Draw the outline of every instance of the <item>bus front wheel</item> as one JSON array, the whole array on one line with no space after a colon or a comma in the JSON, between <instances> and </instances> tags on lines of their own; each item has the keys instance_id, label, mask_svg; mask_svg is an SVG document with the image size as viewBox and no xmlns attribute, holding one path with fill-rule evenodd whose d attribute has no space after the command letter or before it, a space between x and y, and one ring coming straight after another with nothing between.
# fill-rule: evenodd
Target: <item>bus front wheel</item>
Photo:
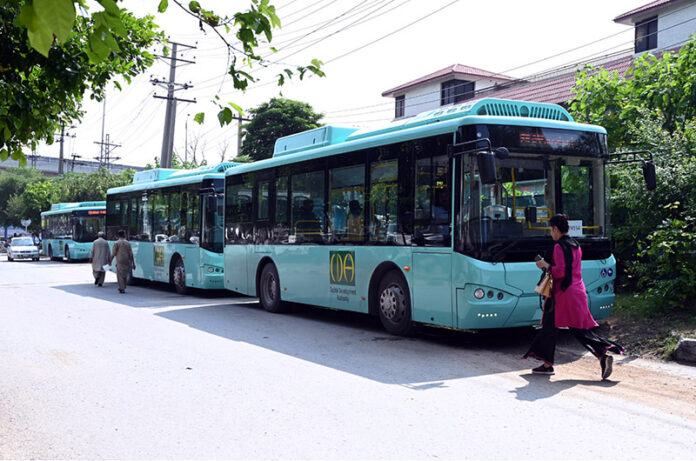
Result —
<instances>
[{"instance_id":1,"label":"bus front wheel","mask_svg":"<svg viewBox=\"0 0 696 461\"><path fill-rule=\"evenodd\" d=\"M49 260L54 261L56 260L55 255L54 257L52 246L49 245L48 250L48 254Z\"/></svg>"},{"instance_id":2,"label":"bus front wheel","mask_svg":"<svg viewBox=\"0 0 696 461\"><path fill-rule=\"evenodd\" d=\"M177 293L184 295L188 293L188 288L186 285L186 273L184 264L181 258L177 258L177 259L172 271L172 283Z\"/></svg>"},{"instance_id":3,"label":"bus front wheel","mask_svg":"<svg viewBox=\"0 0 696 461\"><path fill-rule=\"evenodd\" d=\"M411 319L411 308L409 292L406 282L403 277L398 271L393 270L386 273L383 277L379 285L377 293L377 303L379 315L382 324L386 331L394 335L405 336L412 332L413 326Z\"/></svg>"},{"instance_id":4,"label":"bus front wheel","mask_svg":"<svg viewBox=\"0 0 696 461\"><path fill-rule=\"evenodd\" d=\"M274 313L286 312L286 306L281 300L279 279L277 270L274 264L270 263L263 267L259 280L259 299L261 304L266 311Z\"/></svg>"},{"instance_id":5,"label":"bus front wheel","mask_svg":"<svg viewBox=\"0 0 696 461\"><path fill-rule=\"evenodd\" d=\"M65 258L68 263L71 263L72 261L69 248L66 244L64 254L65 254Z\"/></svg>"}]
</instances>

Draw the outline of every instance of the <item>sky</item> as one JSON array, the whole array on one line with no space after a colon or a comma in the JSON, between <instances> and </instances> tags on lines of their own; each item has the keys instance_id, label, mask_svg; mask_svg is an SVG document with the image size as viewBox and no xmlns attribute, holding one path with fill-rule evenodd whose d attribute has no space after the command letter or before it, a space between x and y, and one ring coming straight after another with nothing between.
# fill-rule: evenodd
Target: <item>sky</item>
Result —
<instances>
[{"instance_id":1,"label":"sky","mask_svg":"<svg viewBox=\"0 0 696 461\"><path fill-rule=\"evenodd\" d=\"M459 0L272 0L282 23L282 29L275 29L272 44L278 50L275 54L262 44L261 53L271 62L266 67L256 66L250 71L257 80L243 93L234 89L231 79L227 74L228 56L224 42L208 28L201 32L197 20L184 12L172 1L164 14L156 13L157 0L137 1L127 0L119 4L138 15L152 14L170 40L191 46L179 56L196 63L176 67L176 81L193 87L175 92L178 98L195 99L196 103L177 103L174 148L178 156L192 158L195 143L196 160L206 159L209 164L230 160L237 155L237 123L220 128L217 118L217 107L212 101L218 94L222 103L232 102L247 110L278 96L309 103L315 111L324 114L323 124L352 127L369 127L387 122L393 118L394 100L380 96L382 92L454 64L461 64L520 78L557 67L632 48L634 35L633 28L613 22L613 18L644 4L650 0L585 0L581 2L558 0L488 0L481 2ZM164 125L166 100L153 97L166 95L165 89L151 83L151 79L168 80L170 60L158 59L154 66L120 91L111 86L104 105L85 97L85 117L68 130L64 147L66 160L76 153L83 160L92 160L99 155L102 126L114 147L111 154L120 164L144 166L160 157ZM326 77L307 77L302 81L295 79L281 87L276 86L276 75L286 68L310 63L313 58L323 61ZM230 15L247 2L216 0L200 2L220 15ZM59 145L57 141L52 145L41 144L36 152L40 155L59 157ZM207 114L203 126L194 122L193 117L200 112ZM227 41L234 43L234 37L228 34ZM153 52L162 55L159 45Z\"/></svg>"}]
</instances>

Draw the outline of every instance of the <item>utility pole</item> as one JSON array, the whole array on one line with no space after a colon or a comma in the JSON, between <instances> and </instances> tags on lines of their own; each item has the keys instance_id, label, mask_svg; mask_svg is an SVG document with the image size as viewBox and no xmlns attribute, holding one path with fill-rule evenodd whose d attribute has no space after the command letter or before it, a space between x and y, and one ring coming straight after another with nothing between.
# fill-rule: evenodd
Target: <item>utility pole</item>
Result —
<instances>
[{"instance_id":1,"label":"utility pole","mask_svg":"<svg viewBox=\"0 0 696 461\"><path fill-rule=\"evenodd\" d=\"M74 170L75 162L76 158L81 158L82 156L75 153L72 153L71 155L72 159L71 166L71 171L74 172Z\"/></svg>"},{"instance_id":2,"label":"utility pole","mask_svg":"<svg viewBox=\"0 0 696 461\"><path fill-rule=\"evenodd\" d=\"M170 60L170 69L169 80L165 81L157 79L151 79L152 85L159 85L167 89L167 96L154 95L155 98L166 99L165 121L160 164L161 168L170 168L172 162L176 112L176 101L196 103L196 100L176 98L173 92L183 89L188 89L193 87L190 83L182 84L175 82L177 63L192 64L196 62L177 57L179 45L188 49L196 49L196 47L175 42L170 42L172 45L172 52L171 56L159 56L157 57Z\"/></svg>"},{"instance_id":3,"label":"utility pole","mask_svg":"<svg viewBox=\"0 0 696 461\"><path fill-rule=\"evenodd\" d=\"M246 121L247 122L251 121L251 119L241 117L241 115L237 115L232 118L238 120L238 129L237 150L237 156L241 156L242 136L242 121Z\"/></svg>"},{"instance_id":4,"label":"utility pole","mask_svg":"<svg viewBox=\"0 0 696 461\"><path fill-rule=\"evenodd\" d=\"M106 97L104 97L103 104L102 126L100 143L100 159L103 158L103 153L105 138L105 115L106 101Z\"/></svg>"},{"instance_id":5,"label":"utility pole","mask_svg":"<svg viewBox=\"0 0 696 461\"><path fill-rule=\"evenodd\" d=\"M64 139L66 136L74 138L76 135L65 134L65 128L64 123L61 123L60 140L59 160L58 171L59 175L64 173ZM72 126L67 129L75 128Z\"/></svg>"},{"instance_id":6,"label":"utility pole","mask_svg":"<svg viewBox=\"0 0 696 461\"><path fill-rule=\"evenodd\" d=\"M102 154L98 157L93 157L98 160L99 160L100 168L105 167L108 169L110 168L110 161L120 159L121 157L112 157L110 156L112 148L121 147L121 144L116 144L110 143L110 135L106 133L105 138L105 142L99 142L95 141L94 143L100 145Z\"/></svg>"},{"instance_id":7,"label":"utility pole","mask_svg":"<svg viewBox=\"0 0 696 461\"><path fill-rule=\"evenodd\" d=\"M188 121L190 114L187 114L187 116L185 124L185 162L187 162L188 146Z\"/></svg>"}]
</instances>

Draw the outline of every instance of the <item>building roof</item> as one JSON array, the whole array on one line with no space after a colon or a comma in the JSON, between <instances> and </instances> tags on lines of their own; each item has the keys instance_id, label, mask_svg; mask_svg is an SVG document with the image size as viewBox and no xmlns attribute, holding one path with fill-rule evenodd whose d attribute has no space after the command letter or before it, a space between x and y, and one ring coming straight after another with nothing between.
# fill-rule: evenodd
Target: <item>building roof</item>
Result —
<instances>
[{"instance_id":1,"label":"building roof","mask_svg":"<svg viewBox=\"0 0 696 461\"><path fill-rule=\"evenodd\" d=\"M688 0L656 0L622 14L614 18L614 22L630 25L639 21L647 16L655 14L659 10L663 9L667 7L681 3Z\"/></svg>"},{"instance_id":2,"label":"building roof","mask_svg":"<svg viewBox=\"0 0 696 461\"><path fill-rule=\"evenodd\" d=\"M485 78L501 82L507 82L515 80L514 78L504 75L491 72L481 69L469 66L459 64L455 64L399 86L383 92L382 96L387 97L391 97L404 92L410 88L421 85L427 82L438 80L448 77L473 77L478 79Z\"/></svg>"},{"instance_id":3,"label":"building roof","mask_svg":"<svg viewBox=\"0 0 696 461\"><path fill-rule=\"evenodd\" d=\"M509 99L551 103L565 103L574 98L572 91L575 85L575 74L577 70L582 68L582 65L587 64L594 66L601 66L608 72L616 71L622 77L633 62L632 53L621 52L614 55L605 56L602 60L577 64L558 69L552 74L540 74L528 77L526 79L500 85L483 91L481 96Z\"/></svg>"}]
</instances>

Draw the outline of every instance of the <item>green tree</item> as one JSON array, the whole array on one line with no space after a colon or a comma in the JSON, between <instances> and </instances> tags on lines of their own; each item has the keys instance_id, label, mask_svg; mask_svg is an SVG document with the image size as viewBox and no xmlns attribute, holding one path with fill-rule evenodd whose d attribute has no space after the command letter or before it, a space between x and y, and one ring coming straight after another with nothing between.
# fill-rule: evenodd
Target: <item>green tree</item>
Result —
<instances>
[{"instance_id":1,"label":"green tree","mask_svg":"<svg viewBox=\"0 0 696 461\"><path fill-rule=\"evenodd\" d=\"M12 225L19 224L20 217L13 212L9 207L9 203L12 196L21 194L28 184L38 181L43 180L44 176L38 171L34 169L28 169L20 168L16 169L0 170L0 226L5 227Z\"/></svg>"},{"instance_id":2,"label":"green tree","mask_svg":"<svg viewBox=\"0 0 696 461\"><path fill-rule=\"evenodd\" d=\"M609 144L612 150L616 148L633 148L636 144L634 137L629 135L628 126L639 117L646 113L658 115L662 121L662 126L669 134L678 129L684 129L696 116L696 43L696 37L692 37L678 52L663 53L659 58L647 53L638 57L624 75L619 75L616 71L608 72L602 68L588 67L576 74L575 98L570 105L570 111L576 121L603 125L607 129L609 136Z\"/></svg>"},{"instance_id":3,"label":"green tree","mask_svg":"<svg viewBox=\"0 0 696 461\"><path fill-rule=\"evenodd\" d=\"M253 119L242 127L245 131L240 155L249 157L256 161L272 157L276 139L284 136L319 127L319 122L323 115L314 112L313 108L307 103L281 98L274 98L249 111Z\"/></svg>"},{"instance_id":4,"label":"green tree","mask_svg":"<svg viewBox=\"0 0 696 461\"><path fill-rule=\"evenodd\" d=\"M27 163L23 148L36 146L39 141L53 142L53 134L61 125L79 121L82 115L81 102L85 91L90 89L92 98L101 100L107 83L117 76L128 82L152 64L154 58L146 49L163 36L150 16L140 19L117 5L116 0L96 0L102 10L89 12L87 0L5 0L0 11L0 55L4 57L0 63L0 160L5 161L10 156L23 166ZM177 6L190 14L200 28L209 27L224 41L230 55L228 71L236 89L245 90L255 79L243 69L256 63L267 66L270 62L255 52L262 41L271 42L273 29L280 26L280 20L269 0L250 0L248 10L238 12L229 17L220 15L203 7L199 1L190 1L187 7L177 0L172 0ZM323 77L321 62L315 59L309 65L283 69L278 76L278 84L282 85L286 79L297 75L301 80L307 72ZM215 100L219 108L218 119L221 125L228 124L233 120L233 110L242 112L235 103L223 104L217 96ZM168 9L169 0L160 0L156 11L163 13ZM194 117L195 122L203 123L205 116L201 112ZM224 35L234 33L235 43L230 43Z\"/></svg>"},{"instance_id":5,"label":"green tree","mask_svg":"<svg viewBox=\"0 0 696 461\"><path fill-rule=\"evenodd\" d=\"M58 131L61 124L77 122L82 114L81 105L85 92L89 90L92 98L102 100L108 82L118 76L129 82L132 77L142 72L154 62L154 57L145 50L162 34L157 33L151 17L139 18L116 6L113 0L99 0L105 9L90 16L76 15L72 0L6 0L0 11L0 54L3 58L0 64L0 160L4 161L10 156L24 166L27 162L22 150L28 146L35 148L38 141L53 142L54 132Z\"/></svg>"}]
</instances>

